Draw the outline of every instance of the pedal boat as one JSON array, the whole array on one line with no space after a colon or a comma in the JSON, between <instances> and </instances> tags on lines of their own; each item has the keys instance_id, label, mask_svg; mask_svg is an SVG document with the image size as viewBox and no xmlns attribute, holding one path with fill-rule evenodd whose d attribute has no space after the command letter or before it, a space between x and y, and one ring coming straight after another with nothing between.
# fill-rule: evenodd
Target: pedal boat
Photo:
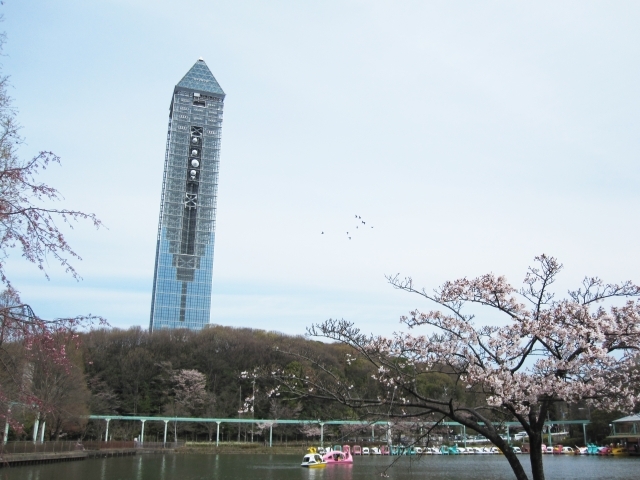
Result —
<instances>
[{"instance_id":1,"label":"pedal boat","mask_svg":"<svg viewBox=\"0 0 640 480\"><path fill-rule=\"evenodd\" d=\"M344 452L336 451L331 451L326 453L323 457L323 461L328 465L347 464L353 464L353 458L349 451Z\"/></svg>"},{"instance_id":2,"label":"pedal boat","mask_svg":"<svg viewBox=\"0 0 640 480\"><path fill-rule=\"evenodd\" d=\"M307 468L325 468L327 464L323 459L318 453L309 453L304 456L302 461L301 466Z\"/></svg>"}]
</instances>

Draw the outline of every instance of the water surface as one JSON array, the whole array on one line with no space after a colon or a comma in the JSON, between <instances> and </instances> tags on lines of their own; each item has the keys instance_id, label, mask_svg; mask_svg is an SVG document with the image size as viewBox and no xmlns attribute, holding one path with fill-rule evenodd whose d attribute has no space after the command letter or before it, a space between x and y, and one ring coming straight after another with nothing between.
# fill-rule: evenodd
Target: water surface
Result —
<instances>
[{"instance_id":1,"label":"water surface","mask_svg":"<svg viewBox=\"0 0 640 480\"><path fill-rule=\"evenodd\" d=\"M196 480L210 479L231 480L356 480L378 478L383 474L394 480L425 479L450 480L512 480L514 476L504 457L499 455L475 456L371 457L356 457L353 466L335 465L322 469L303 469L299 465L303 455L246 455L166 454L96 459L64 463L4 468L0 469L0 480L73 480L77 479L106 480ZM544 456L546 479L579 480L600 479L615 480L638 479L640 472L640 458L619 457ZM528 473L528 456L522 455L521 460Z\"/></svg>"}]
</instances>

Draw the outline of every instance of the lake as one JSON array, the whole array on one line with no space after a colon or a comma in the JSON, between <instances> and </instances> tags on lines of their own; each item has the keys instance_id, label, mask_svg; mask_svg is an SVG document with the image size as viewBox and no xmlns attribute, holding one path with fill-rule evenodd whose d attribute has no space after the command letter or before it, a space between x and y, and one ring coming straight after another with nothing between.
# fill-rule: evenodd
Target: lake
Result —
<instances>
[{"instance_id":1,"label":"lake","mask_svg":"<svg viewBox=\"0 0 640 480\"><path fill-rule=\"evenodd\" d=\"M414 479L463 480L509 480L514 478L504 457L500 455L474 456L449 456L391 457L383 456L355 457L353 466L330 465L323 469L303 469L299 465L303 455L260 455L154 454L98 459L53 464L0 468L0 480L71 480L80 479L103 480L181 480L221 479L228 480L354 480L380 478L383 473L396 480ZM640 458L617 457L545 456L546 479L578 480L593 479L637 479L640 470ZM521 460L528 472L528 456L522 455Z\"/></svg>"}]
</instances>

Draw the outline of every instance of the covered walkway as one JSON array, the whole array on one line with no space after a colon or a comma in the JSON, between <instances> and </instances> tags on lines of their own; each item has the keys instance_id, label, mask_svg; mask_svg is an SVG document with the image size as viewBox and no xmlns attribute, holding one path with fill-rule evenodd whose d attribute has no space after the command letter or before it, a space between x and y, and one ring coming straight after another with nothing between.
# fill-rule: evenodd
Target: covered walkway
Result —
<instances>
[{"instance_id":1,"label":"covered walkway","mask_svg":"<svg viewBox=\"0 0 640 480\"><path fill-rule=\"evenodd\" d=\"M141 422L140 444L144 444L144 431L146 422L164 422L164 433L163 444L167 443L167 432L169 422L184 423L216 423L216 447L220 442L220 425L240 423L265 425L269 427L269 448L273 442L273 427L279 424L316 425L320 426L320 444L324 447L324 425L360 425L364 427L368 426L372 427L372 438L375 426L385 426L387 433L387 439L391 438L392 426L399 424L410 424L425 427L433 427L435 422L371 421L337 420L308 420L290 419L214 418L182 417L129 416L97 415L90 415L89 420L101 420L106 421L105 442L108 438L110 421L136 421ZM586 425L591 422L587 420L557 421L551 420L544 423L550 427L557 425L576 425L581 424L583 428L584 440L586 446ZM439 422L438 425L458 428L463 437L466 447L466 427L456 422ZM520 422L502 422L506 429L507 439L511 440L512 427L521 428Z\"/></svg>"}]
</instances>

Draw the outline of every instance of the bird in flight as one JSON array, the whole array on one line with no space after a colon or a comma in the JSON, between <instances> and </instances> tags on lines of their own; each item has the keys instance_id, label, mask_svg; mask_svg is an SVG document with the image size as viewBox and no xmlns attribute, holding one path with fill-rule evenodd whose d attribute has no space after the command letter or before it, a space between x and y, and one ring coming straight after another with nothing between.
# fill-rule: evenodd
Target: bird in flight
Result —
<instances>
[{"instance_id":1,"label":"bird in flight","mask_svg":"<svg viewBox=\"0 0 640 480\"><path fill-rule=\"evenodd\" d=\"M360 225L366 226L366 221L363 221L361 216L357 215L354 215L355 219L358 220L358 224L356 224L356 229L359 229ZM352 240L352 236L350 236L350 232L347 231L346 234L349 240ZM321 231L321 235L323 235L326 233L323 231ZM375 228L372 226L370 226L371 229ZM1 2L3 0L0 0L0 4Z\"/></svg>"}]
</instances>

